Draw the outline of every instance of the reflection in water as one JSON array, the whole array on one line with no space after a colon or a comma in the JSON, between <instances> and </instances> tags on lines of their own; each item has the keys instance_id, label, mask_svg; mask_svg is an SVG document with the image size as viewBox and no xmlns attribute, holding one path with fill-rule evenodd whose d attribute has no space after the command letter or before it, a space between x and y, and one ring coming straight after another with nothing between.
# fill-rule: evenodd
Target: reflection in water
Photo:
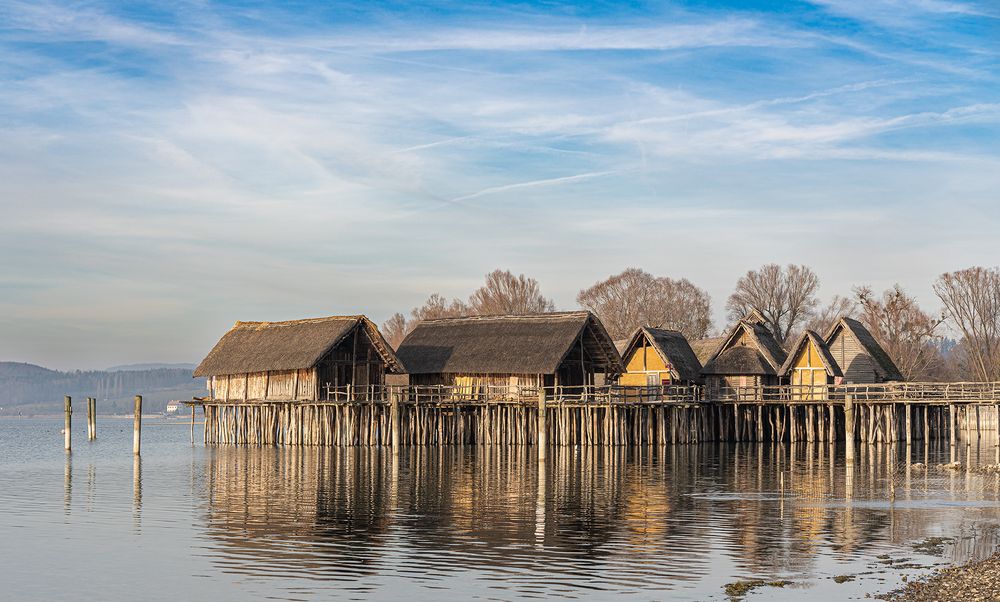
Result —
<instances>
[{"instance_id":1,"label":"reflection in water","mask_svg":"<svg viewBox=\"0 0 1000 602\"><path fill-rule=\"evenodd\" d=\"M140 455L134 455L133 466L133 518L134 530L138 533L141 529L142 492L142 463Z\"/></svg>"},{"instance_id":2,"label":"reflection in water","mask_svg":"<svg viewBox=\"0 0 1000 602\"><path fill-rule=\"evenodd\" d=\"M821 578L841 573L844 565L876 557L889 544L900 545L966 526L954 514L931 511L943 496L981 505L980 519L996 520L1000 477L934 472L912 467L914 450L897 446L860 445L854 465L844 465L843 451L827 443L790 446L707 444L648 448L551 448L544 464L529 448L404 448L396 455L388 450L360 448L209 448L205 457L206 527L210 537L206 552L218 568L236 574L293 577L363 592L392 577L429 587L469 571L480 586L525 595L586 595L595 591L631 593L694 588L706 593L737 577ZM978 532L949 549L956 561L990 554L998 541L994 533ZM970 462L990 461L994 453L992 445L970 447ZM943 461L951 450L924 445L920 460ZM890 500L890 492L899 488L901 498ZM137 464L136 508L140 499Z\"/></svg>"},{"instance_id":3,"label":"reflection in water","mask_svg":"<svg viewBox=\"0 0 1000 602\"><path fill-rule=\"evenodd\" d=\"M69 515L71 511L72 501L72 454L68 451L65 455L64 482L64 511L66 515Z\"/></svg>"}]
</instances>

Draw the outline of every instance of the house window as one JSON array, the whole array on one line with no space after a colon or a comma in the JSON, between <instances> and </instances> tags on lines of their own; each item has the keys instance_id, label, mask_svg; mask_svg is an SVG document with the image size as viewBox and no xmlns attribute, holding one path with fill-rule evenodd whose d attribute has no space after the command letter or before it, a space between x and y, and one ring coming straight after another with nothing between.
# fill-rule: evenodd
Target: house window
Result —
<instances>
[{"instance_id":1,"label":"house window","mask_svg":"<svg viewBox=\"0 0 1000 602\"><path fill-rule=\"evenodd\" d=\"M660 382L659 381L659 375L656 373L647 374L647 386L652 387L659 386Z\"/></svg>"}]
</instances>

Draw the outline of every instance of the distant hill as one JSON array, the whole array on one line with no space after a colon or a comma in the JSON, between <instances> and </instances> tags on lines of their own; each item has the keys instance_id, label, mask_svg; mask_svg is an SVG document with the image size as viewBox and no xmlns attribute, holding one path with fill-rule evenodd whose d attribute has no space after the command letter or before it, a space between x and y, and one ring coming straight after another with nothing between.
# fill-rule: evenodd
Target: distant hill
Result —
<instances>
[{"instance_id":1,"label":"distant hill","mask_svg":"<svg viewBox=\"0 0 1000 602\"><path fill-rule=\"evenodd\" d=\"M137 364L130 364L110 367L104 370L108 372L125 371L141 371L161 369L182 369L191 372L195 369L196 365L189 363L139 363Z\"/></svg>"},{"instance_id":2,"label":"distant hill","mask_svg":"<svg viewBox=\"0 0 1000 602\"><path fill-rule=\"evenodd\" d=\"M73 396L75 405L83 406L85 397L97 397L100 413L126 413L130 411L133 396L140 393L144 399L144 408L152 412L162 411L170 399L190 399L193 395L204 395L204 380L192 378L193 366L186 364L158 364L123 366L103 371L80 371L66 372L53 370L32 364L16 362L0 362L0 415L57 413L62 411L64 394Z\"/></svg>"}]
</instances>

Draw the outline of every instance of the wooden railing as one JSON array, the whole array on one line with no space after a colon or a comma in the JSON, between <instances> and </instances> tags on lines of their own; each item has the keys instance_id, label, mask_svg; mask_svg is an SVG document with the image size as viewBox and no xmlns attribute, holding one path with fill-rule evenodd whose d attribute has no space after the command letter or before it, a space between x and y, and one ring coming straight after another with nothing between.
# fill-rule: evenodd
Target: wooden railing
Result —
<instances>
[{"instance_id":1,"label":"wooden railing","mask_svg":"<svg viewBox=\"0 0 1000 602\"><path fill-rule=\"evenodd\" d=\"M955 382L949 383L927 382L895 382L878 384L814 385L789 385L725 388L707 388L703 396L704 401L727 403L824 403L843 404L849 395L855 403L909 403L922 404L967 403L1000 404L1000 383L988 382Z\"/></svg>"},{"instance_id":2,"label":"wooden railing","mask_svg":"<svg viewBox=\"0 0 1000 602\"><path fill-rule=\"evenodd\" d=\"M558 386L545 388L546 403L557 405L628 405L713 402L721 403L772 404L822 403L843 404L849 394L854 403L904 403L927 404L963 403L1000 404L1000 382L955 382L949 383L899 382L878 384L816 385L790 385L720 388L699 385L681 386L626 386L614 385ZM378 385L336 387L327 385L321 389L321 403L389 403L395 394L401 403L416 404L512 404L531 405L538 402L539 388L516 386L454 386L438 385L416 386Z\"/></svg>"}]
</instances>

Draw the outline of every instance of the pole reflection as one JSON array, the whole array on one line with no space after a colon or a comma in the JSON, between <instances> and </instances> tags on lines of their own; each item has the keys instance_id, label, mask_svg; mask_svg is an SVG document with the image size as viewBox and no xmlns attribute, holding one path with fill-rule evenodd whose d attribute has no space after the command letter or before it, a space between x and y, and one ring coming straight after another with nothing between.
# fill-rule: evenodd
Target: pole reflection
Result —
<instances>
[{"instance_id":1,"label":"pole reflection","mask_svg":"<svg viewBox=\"0 0 1000 602\"><path fill-rule=\"evenodd\" d=\"M914 478L909 448L904 459L889 446L865 445L855 464L847 464L836 446L807 444L794 446L715 443L661 447L551 447L544 462L531 447L401 448L397 454L388 449L287 447L283 448L218 447L207 450L205 460L207 554L223 571L355 584L390 575L430 583L470 572L498 586L529 594L582 591L589 587L668 590L690 583L726 579L714 570L723 560L741 575L767 577L821 574L837 564L879 553L879 545L919 540L938 533L942 527L911 501L913 485L928 487L930 477ZM944 445L925 445L924 456L944 462L950 452ZM953 477L935 477L934 488L958 487ZM907 489L903 503L893 503L889 496L900 485ZM981 538L968 546L985 550L997 542ZM983 492L977 481L965 489Z\"/></svg>"}]
</instances>

